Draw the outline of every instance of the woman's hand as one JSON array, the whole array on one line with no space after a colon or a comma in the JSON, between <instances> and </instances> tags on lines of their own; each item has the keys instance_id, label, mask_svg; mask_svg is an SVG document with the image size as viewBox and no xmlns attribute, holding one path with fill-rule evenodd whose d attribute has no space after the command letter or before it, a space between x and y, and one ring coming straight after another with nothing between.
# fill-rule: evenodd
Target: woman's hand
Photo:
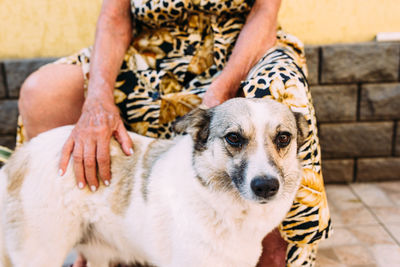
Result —
<instances>
[{"instance_id":1,"label":"woman's hand","mask_svg":"<svg viewBox=\"0 0 400 267\"><path fill-rule=\"evenodd\" d=\"M74 170L79 188L83 189L87 183L93 192L99 187L96 168L98 169L99 177L105 185L109 185L111 177L109 148L111 136L114 136L121 145L124 152L129 156L132 152L132 142L122 122L118 109L114 103L113 91L115 82L126 51L132 39L132 23L129 0L104 0L96 28L96 36L90 63L90 77L86 100L83 106L80 118L63 148L60 164L60 175L64 174L72 153L74 164Z\"/></svg>"},{"instance_id":2,"label":"woman's hand","mask_svg":"<svg viewBox=\"0 0 400 267\"><path fill-rule=\"evenodd\" d=\"M132 141L129 136L120 116L118 109L113 102L104 100L104 97L99 99L87 99L83 107L81 116L63 148L60 163L60 175L64 174L72 153L73 159L74 170L78 186L81 190L87 183L92 191L96 191L99 185L97 177L97 169L100 178L107 187L110 184L111 174L109 145L111 137L114 136L120 144L125 154L129 155L133 153L132 146Z\"/></svg>"},{"instance_id":3,"label":"woman's hand","mask_svg":"<svg viewBox=\"0 0 400 267\"><path fill-rule=\"evenodd\" d=\"M203 104L209 107L215 106L227 100L236 96L239 87L242 80L246 79L248 73L251 69L271 47L275 44L276 40L277 17L281 0L256 0L235 44L233 51L221 73L210 86L203 98Z\"/></svg>"},{"instance_id":4,"label":"woman's hand","mask_svg":"<svg viewBox=\"0 0 400 267\"><path fill-rule=\"evenodd\" d=\"M210 86L207 90L203 97L203 99L202 104L208 107L209 108L216 106L226 101L227 100L236 96L236 94L238 86L233 85L221 76L220 76L213 81Z\"/></svg>"}]
</instances>

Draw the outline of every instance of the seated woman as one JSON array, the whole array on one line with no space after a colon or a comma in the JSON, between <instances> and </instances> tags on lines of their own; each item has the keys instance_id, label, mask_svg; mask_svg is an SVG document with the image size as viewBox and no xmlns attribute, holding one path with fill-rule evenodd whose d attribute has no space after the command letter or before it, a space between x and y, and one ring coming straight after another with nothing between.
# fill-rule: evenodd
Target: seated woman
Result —
<instances>
[{"instance_id":1,"label":"seated woman","mask_svg":"<svg viewBox=\"0 0 400 267\"><path fill-rule=\"evenodd\" d=\"M111 184L109 148L110 137L115 137L127 155L132 153L132 143L126 130L157 138L171 138L174 134L171 127L174 120L201 104L212 107L236 96L263 98L271 98L284 103L297 112L302 112L309 123L309 135L306 143L300 148L304 177L293 206L279 228L264 239L264 249L259 266L284 266L286 261L286 266L313 266L318 241L328 236L330 222L321 173L320 156L315 116L306 79L306 69L303 46L296 38L281 31L276 32L280 0L230 0L226 1L206 0L167 0L153 1L105 0L98 21L94 46L83 50L79 53L43 67L29 77L23 85L19 105L23 124L20 125L19 140L29 139L44 131L67 124L77 124L65 145L60 165L60 172L62 176L72 154L78 188L88 185L93 192L99 187L96 171L105 185ZM83 264L82 258L76 265Z\"/></svg>"}]
</instances>

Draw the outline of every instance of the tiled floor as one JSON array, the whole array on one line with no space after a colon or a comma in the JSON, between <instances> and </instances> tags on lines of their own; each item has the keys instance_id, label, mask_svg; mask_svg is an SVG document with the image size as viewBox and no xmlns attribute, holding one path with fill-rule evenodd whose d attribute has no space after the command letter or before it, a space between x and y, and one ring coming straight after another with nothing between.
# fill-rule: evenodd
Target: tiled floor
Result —
<instances>
[{"instance_id":1,"label":"tiled floor","mask_svg":"<svg viewBox=\"0 0 400 267\"><path fill-rule=\"evenodd\" d=\"M324 267L395 267L400 266L400 182L385 182L383 183L351 184L352 185L328 185L326 187L334 230L332 237L325 241L321 242L317 259L317 267Z\"/></svg>"}]
</instances>

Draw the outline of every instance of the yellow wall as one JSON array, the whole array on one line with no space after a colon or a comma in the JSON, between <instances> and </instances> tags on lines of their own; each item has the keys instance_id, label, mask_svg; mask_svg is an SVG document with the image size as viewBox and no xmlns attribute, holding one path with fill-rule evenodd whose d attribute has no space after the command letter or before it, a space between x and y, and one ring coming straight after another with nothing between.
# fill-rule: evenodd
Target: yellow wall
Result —
<instances>
[{"instance_id":1,"label":"yellow wall","mask_svg":"<svg viewBox=\"0 0 400 267\"><path fill-rule=\"evenodd\" d=\"M400 32L400 0L283 0L280 15L280 21L283 28L288 31L296 35L306 43L311 44L318 44L341 43L370 41L374 39L376 34L380 32Z\"/></svg>"},{"instance_id":2,"label":"yellow wall","mask_svg":"<svg viewBox=\"0 0 400 267\"><path fill-rule=\"evenodd\" d=\"M0 58L46 57L67 55L76 51L92 43L94 36L94 29L102 0L0 0Z\"/></svg>"},{"instance_id":3,"label":"yellow wall","mask_svg":"<svg viewBox=\"0 0 400 267\"><path fill-rule=\"evenodd\" d=\"M95 24L102 0L0 0L0 58L46 57L67 55L91 44L93 40ZM285 30L296 35L306 43L311 44L323 44L343 42L359 42L372 40L378 32L396 31L400 33L400 0L283 0L279 19L280 23Z\"/></svg>"}]
</instances>

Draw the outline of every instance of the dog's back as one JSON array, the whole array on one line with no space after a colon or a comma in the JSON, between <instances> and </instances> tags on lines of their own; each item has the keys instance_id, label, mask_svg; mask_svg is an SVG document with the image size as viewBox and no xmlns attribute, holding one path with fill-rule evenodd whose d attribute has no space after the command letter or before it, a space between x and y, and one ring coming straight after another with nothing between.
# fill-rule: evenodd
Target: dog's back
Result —
<instances>
[{"instance_id":1,"label":"dog's back","mask_svg":"<svg viewBox=\"0 0 400 267\"><path fill-rule=\"evenodd\" d=\"M215 109L194 111L176 125L178 130L190 133L171 142L155 140L132 134L135 150L133 156L125 156L115 141L111 144L112 178L110 187L101 186L96 193L77 189L71 165L62 178L57 176L58 159L63 145L72 128L64 127L47 132L32 140L14 155L6 167L7 185L0 185L6 192L7 204L3 216L2 228L7 234L7 251L15 266L60 266L70 248L74 246L86 256L93 266L107 266L111 262L147 262L162 267L199 266L239 266L254 266L261 252L261 241L265 234L278 225L289 208L300 180L300 168L297 158L297 142L300 137L295 116L281 104L270 101L257 101L241 99L229 101Z\"/></svg>"},{"instance_id":2,"label":"dog's back","mask_svg":"<svg viewBox=\"0 0 400 267\"><path fill-rule=\"evenodd\" d=\"M132 188L134 166L142 162L138 159L143 157L147 146L155 140L134 134L135 138L135 154L131 157L125 156L116 141L112 140L110 147L112 162L112 181L109 187L101 186L95 194L86 188L82 191L77 188L71 163L63 177L57 176L58 164L62 147L71 131L73 126L65 126L44 133L33 139L15 152L1 171L0 183L2 214L0 241L1 250L4 255L2 261L5 267L8 257L12 258L14 266L45 266L43 262L51 266L60 266L68 251L75 245L86 245L108 240L101 240L102 233L95 226L101 222L105 225L117 225L113 221L126 212L130 202L130 196ZM113 233L108 233L104 236L113 238ZM104 227L105 232L111 227ZM102 257L96 254L97 259ZM119 229L113 229L116 233Z\"/></svg>"}]
</instances>

